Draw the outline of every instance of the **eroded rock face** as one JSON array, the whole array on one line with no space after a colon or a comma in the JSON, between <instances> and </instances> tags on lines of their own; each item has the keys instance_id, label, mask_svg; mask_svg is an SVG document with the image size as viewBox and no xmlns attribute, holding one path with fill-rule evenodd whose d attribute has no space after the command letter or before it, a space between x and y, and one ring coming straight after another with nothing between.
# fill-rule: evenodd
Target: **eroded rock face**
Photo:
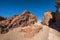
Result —
<instances>
[{"instance_id":1,"label":"eroded rock face","mask_svg":"<svg viewBox=\"0 0 60 40\"><path fill-rule=\"evenodd\" d=\"M30 25L21 29L22 30L20 31L25 33L24 36L26 38L30 38L34 37L37 32L38 34L41 29L42 31L43 26L42 28L42 24L34 23L36 24Z\"/></svg>"},{"instance_id":2,"label":"eroded rock face","mask_svg":"<svg viewBox=\"0 0 60 40\"><path fill-rule=\"evenodd\" d=\"M41 23L45 25L49 25L49 22L52 18L53 20L52 12L48 11L46 12L45 12Z\"/></svg>"},{"instance_id":3,"label":"eroded rock face","mask_svg":"<svg viewBox=\"0 0 60 40\"><path fill-rule=\"evenodd\" d=\"M23 13L12 17L13 18L8 18L2 21L0 21L0 23L1 33L5 33L8 32L10 28L22 27L30 25L35 23L36 21L37 23L37 17L29 13L31 12L28 11L24 11Z\"/></svg>"},{"instance_id":4,"label":"eroded rock face","mask_svg":"<svg viewBox=\"0 0 60 40\"><path fill-rule=\"evenodd\" d=\"M56 12L49 12L49 11L44 13L44 15L41 23L46 25L50 25L50 24L54 23L58 26L60 26L60 0L56 0L55 5L57 9Z\"/></svg>"},{"instance_id":5,"label":"eroded rock face","mask_svg":"<svg viewBox=\"0 0 60 40\"><path fill-rule=\"evenodd\" d=\"M49 25L48 26L56 22L55 17L55 12L47 11L46 13L45 11L43 18L42 17L42 22L41 23L45 25Z\"/></svg>"},{"instance_id":6,"label":"eroded rock face","mask_svg":"<svg viewBox=\"0 0 60 40\"><path fill-rule=\"evenodd\" d=\"M35 24L33 23L37 22L37 17L29 13L31 12L28 11L24 11L23 13L13 18L10 24L9 25L10 28L12 26L13 27L17 26L15 27L20 26L26 26L31 24Z\"/></svg>"},{"instance_id":7,"label":"eroded rock face","mask_svg":"<svg viewBox=\"0 0 60 40\"><path fill-rule=\"evenodd\" d=\"M7 28L11 21L11 19L8 19L0 21L0 33L4 33L3 34L8 32L10 30Z\"/></svg>"},{"instance_id":8,"label":"eroded rock face","mask_svg":"<svg viewBox=\"0 0 60 40\"><path fill-rule=\"evenodd\" d=\"M41 23L46 25L50 25L50 24L54 23L58 26L60 26L60 0L56 0L55 5L57 9L56 12L49 12L49 11L44 13L44 15Z\"/></svg>"}]
</instances>

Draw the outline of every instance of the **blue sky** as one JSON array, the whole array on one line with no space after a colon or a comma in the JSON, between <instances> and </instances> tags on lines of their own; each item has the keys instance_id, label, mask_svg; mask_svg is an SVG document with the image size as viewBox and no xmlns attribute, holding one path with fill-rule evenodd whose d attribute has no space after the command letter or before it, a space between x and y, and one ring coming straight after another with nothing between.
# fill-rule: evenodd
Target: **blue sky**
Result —
<instances>
[{"instance_id":1,"label":"blue sky","mask_svg":"<svg viewBox=\"0 0 60 40\"><path fill-rule=\"evenodd\" d=\"M24 10L29 10L30 12L38 17L38 21L41 21L43 15L45 11L51 10L53 12L57 11L56 10L55 5L54 7L55 0L0 0L0 16L8 17L12 17L14 15L22 13Z\"/></svg>"}]
</instances>

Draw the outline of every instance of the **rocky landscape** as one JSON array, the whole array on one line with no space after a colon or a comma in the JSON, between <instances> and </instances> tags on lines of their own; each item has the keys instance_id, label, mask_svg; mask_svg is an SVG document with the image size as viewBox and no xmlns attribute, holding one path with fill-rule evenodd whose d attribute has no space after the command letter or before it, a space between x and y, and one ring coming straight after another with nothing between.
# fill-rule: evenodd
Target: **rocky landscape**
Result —
<instances>
[{"instance_id":1,"label":"rocky landscape","mask_svg":"<svg viewBox=\"0 0 60 40\"><path fill-rule=\"evenodd\" d=\"M30 11L26 10L20 14L19 15L15 15L15 16L9 18L5 18L0 16L0 40L60 40L60 17L59 19L60 15L60 0L56 0L56 1L55 5L57 9L56 12L48 11L45 12L43 17L41 23L38 23L37 21L37 17L29 12Z\"/></svg>"}]
</instances>

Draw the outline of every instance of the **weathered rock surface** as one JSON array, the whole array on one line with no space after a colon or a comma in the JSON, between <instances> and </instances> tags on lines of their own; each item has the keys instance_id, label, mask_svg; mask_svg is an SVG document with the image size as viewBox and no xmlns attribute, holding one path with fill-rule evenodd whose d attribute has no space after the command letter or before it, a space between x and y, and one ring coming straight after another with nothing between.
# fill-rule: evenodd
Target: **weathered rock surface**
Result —
<instances>
[{"instance_id":1,"label":"weathered rock surface","mask_svg":"<svg viewBox=\"0 0 60 40\"><path fill-rule=\"evenodd\" d=\"M55 15L56 19L56 23L55 21L56 25L60 26L60 13L56 13Z\"/></svg>"},{"instance_id":2,"label":"weathered rock surface","mask_svg":"<svg viewBox=\"0 0 60 40\"><path fill-rule=\"evenodd\" d=\"M12 31L10 31L7 33L6 34L2 34L2 35L0 34L0 40L39 40L39 39L43 39L47 37L45 36L44 37L41 34L43 34L44 33L46 35L45 33L47 31L41 32L42 30L41 30L42 25L41 24L38 24L38 23L34 24L28 27L29 26L23 28L23 27L21 28L21 27L15 28ZM44 30L48 27L44 28ZM32 34L31 32L33 32ZM38 36L37 34L39 34ZM32 31L29 31L32 30ZM28 28L30 28L28 29ZM32 27L32 28L31 27ZM21 29L22 29L22 30ZM21 32L22 31L22 32ZM30 33L29 32L30 32ZM41 37L42 36L42 37ZM43 37L43 38L42 37Z\"/></svg>"},{"instance_id":3,"label":"weathered rock surface","mask_svg":"<svg viewBox=\"0 0 60 40\"><path fill-rule=\"evenodd\" d=\"M35 23L34 25L30 25L21 29L21 32L25 32L24 36L27 38L31 38L35 36L35 34L40 32L41 29L42 31L42 24Z\"/></svg>"},{"instance_id":4,"label":"weathered rock surface","mask_svg":"<svg viewBox=\"0 0 60 40\"><path fill-rule=\"evenodd\" d=\"M7 19L5 18L0 16L0 21Z\"/></svg>"},{"instance_id":5,"label":"weathered rock surface","mask_svg":"<svg viewBox=\"0 0 60 40\"><path fill-rule=\"evenodd\" d=\"M60 6L60 0L56 0L55 5L58 9Z\"/></svg>"},{"instance_id":6,"label":"weathered rock surface","mask_svg":"<svg viewBox=\"0 0 60 40\"><path fill-rule=\"evenodd\" d=\"M20 27L18 26L22 27L30 25L35 23L36 21L37 23L37 17L29 13L31 12L27 11L24 11L23 13L12 17L13 18L8 18L4 20L0 21L0 27L2 32L0 33L5 33L7 31L11 28Z\"/></svg>"},{"instance_id":7,"label":"weathered rock surface","mask_svg":"<svg viewBox=\"0 0 60 40\"><path fill-rule=\"evenodd\" d=\"M33 23L37 22L37 17L29 13L31 12L27 11L24 11L23 13L13 18L11 22L8 27L13 27L17 26L15 27L20 26L26 26L31 24L35 24Z\"/></svg>"},{"instance_id":8,"label":"weathered rock surface","mask_svg":"<svg viewBox=\"0 0 60 40\"><path fill-rule=\"evenodd\" d=\"M50 24L54 23L58 26L60 26L60 0L56 0L56 1L55 5L57 9L56 12L51 12L49 11L45 12L41 23L45 25L52 25Z\"/></svg>"},{"instance_id":9,"label":"weathered rock surface","mask_svg":"<svg viewBox=\"0 0 60 40\"><path fill-rule=\"evenodd\" d=\"M56 19L55 21L55 12L47 11L46 13L45 11L43 18L42 17L42 22L41 23L45 25L49 25L48 26L54 23L55 23Z\"/></svg>"},{"instance_id":10,"label":"weathered rock surface","mask_svg":"<svg viewBox=\"0 0 60 40\"><path fill-rule=\"evenodd\" d=\"M56 12L55 16L56 22L55 22L57 26L60 26L60 0L56 0L56 5L55 5L57 9Z\"/></svg>"},{"instance_id":11,"label":"weathered rock surface","mask_svg":"<svg viewBox=\"0 0 60 40\"><path fill-rule=\"evenodd\" d=\"M36 23L36 24L30 26L33 26L32 28L29 26L29 27L27 26L27 28L24 27L24 28L18 27L18 28L14 28L12 31L9 31L8 33L5 34L0 34L0 40L60 40L60 32L56 31L55 29L50 28L48 26L45 25L43 25L39 23ZM28 33L33 31L33 33ZM44 27L42 29L39 28ZM32 30L32 31L29 31ZM28 28L30 28L28 29ZM34 29L36 29L34 30ZM21 31L23 31L21 32ZM34 25L35 25L35 26ZM37 26L38 26L38 27ZM22 29L22 30L21 29Z\"/></svg>"},{"instance_id":12,"label":"weathered rock surface","mask_svg":"<svg viewBox=\"0 0 60 40\"><path fill-rule=\"evenodd\" d=\"M49 25L50 24L48 23L53 21L49 21L53 19L53 17L52 12L48 11L46 12L45 12L41 23L45 25Z\"/></svg>"},{"instance_id":13,"label":"weathered rock surface","mask_svg":"<svg viewBox=\"0 0 60 40\"><path fill-rule=\"evenodd\" d=\"M57 26L60 26L60 18L59 17L60 17L60 0L58 0L56 1L56 5L55 6L57 7L57 11L55 12L48 11L44 13L43 19L43 18L41 23L34 23L37 22L37 17L31 14L31 15L29 11L24 11L22 14L13 16L12 18L7 18L7 19L0 21L0 33L6 33L6 34L0 34L0 40L60 40L60 27ZM8 29L14 28L12 31ZM15 27L17 27L16 29ZM56 14L55 14L56 13ZM42 23L42 24L41 24ZM9 32L8 31L9 31ZM7 32L8 32L8 33Z\"/></svg>"}]
</instances>

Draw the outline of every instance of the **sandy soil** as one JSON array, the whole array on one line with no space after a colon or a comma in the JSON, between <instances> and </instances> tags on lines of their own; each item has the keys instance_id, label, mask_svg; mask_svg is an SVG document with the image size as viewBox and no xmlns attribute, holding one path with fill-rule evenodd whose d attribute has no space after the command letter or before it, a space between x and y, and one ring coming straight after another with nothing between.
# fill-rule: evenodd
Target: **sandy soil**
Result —
<instances>
[{"instance_id":1,"label":"sandy soil","mask_svg":"<svg viewBox=\"0 0 60 40\"><path fill-rule=\"evenodd\" d=\"M25 33L21 32L20 33L21 27L15 28L7 33L5 34L0 34L0 40L60 40L60 32L57 31L48 27L44 25L42 30L38 33L33 36L35 37L29 38L25 38L24 35Z\"/></svg>"}]
</instances>

